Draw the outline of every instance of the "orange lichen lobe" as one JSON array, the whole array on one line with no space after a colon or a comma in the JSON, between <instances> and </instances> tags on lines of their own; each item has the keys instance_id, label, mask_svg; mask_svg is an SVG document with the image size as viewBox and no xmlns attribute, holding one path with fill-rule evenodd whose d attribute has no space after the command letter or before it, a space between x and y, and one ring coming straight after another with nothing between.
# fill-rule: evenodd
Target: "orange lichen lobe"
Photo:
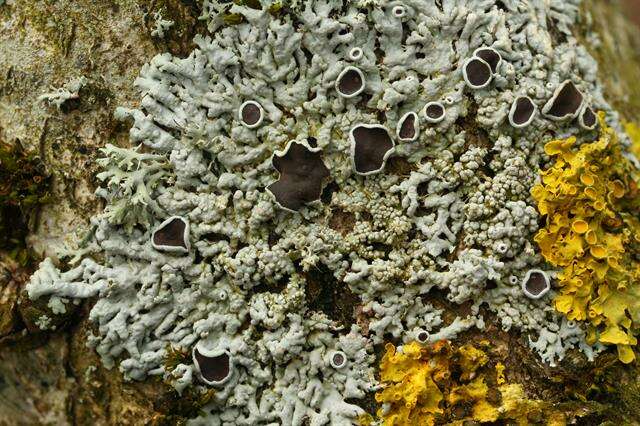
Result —
<instances>
[{"instance_id":1,"label":"orange lichen lobe","mask_svg":"<svg viewBox=\"0 0 640 426\"><path fill-rule=\"evenodd\" d=\"M556 309L572 320L589 321L591 343L616 344L620 360L629 362L636 358L631 347L637 343L635 330L640 326L640 247L638 240L640 233L640 198L637 191L640 174L623 153L615 131L607 126L601 113L600 118L601 131L599 140L576 147L576 137L549 142L545 147L545 152L556 160L552 167L541 172L541 181L531 190L539 211L546 219L546 226L539 231L535 238L545 259L555 266L564 268L557 278L560 292L555 301Z\"/></svg>"},{"instance_id":2,"label":"orange lichen lobe","mask_svg":"<svg viewBox=\"0 0 640 426\"><path fill-rule=\"evenodd\" d=\"M385 426L398 426L447 424L462 425L469 421L482 423L500 420L511 420L518 424L527 424L529 412L546 409L544 402L527 398L523 387L518 384L507 384L504 373L505 366L500 363L492 365L487 354L470 343L456 348L449 341L441 341L425 347L415 341L397 349L389 343L380 364L380 378L384 389L376 394L376 401L382 405L377 414ZM556 412L549 411L549 417L559 418Z\"/></svg>"}]
</instances>

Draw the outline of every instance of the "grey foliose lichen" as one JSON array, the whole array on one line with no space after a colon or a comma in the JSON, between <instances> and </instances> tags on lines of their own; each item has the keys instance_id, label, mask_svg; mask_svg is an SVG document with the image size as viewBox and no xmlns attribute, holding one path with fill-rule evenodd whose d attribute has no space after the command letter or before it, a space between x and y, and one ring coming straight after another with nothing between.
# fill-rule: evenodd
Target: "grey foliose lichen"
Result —
<instances>
[{"instance_id":1,"label":"grey foliose lichen","mask_svg":"<svg viewBox=\"0 0 640 426\"><path fill-rule=\"evenodd\" d=\"M38 101L45 102L51 105L55 105L59 110L64 103L70 100L77 99L80 97L79 91L84 87L85 87L88 82L87 77L81 76L71 80L59 88L52 88L53 91L39 96Z\"/></svg>"},{"instance_id":2,"label":"grey foliose lichen","mask_svg":"<svg viewBox=\"0 0 640 426\"><path fill-rule=\"evenodd\" d=\"M161 11L154 12L153 18L155 21L155 26L151 33L152 36L160 39L164 38L169 29L175 25L175 21L164 19Z\"/></svg>"},{"instance_id":3,"label":"grey foliose lichen","mask_svg":"<svg viewBox=\"0 0 640 426\"><path fill-rule=\"evenodd\" d=\"M577 19L579 1L451 0L364 1L313 0L272 5L268 0L232 3L204 0L203 9L211 34L195 37L196 49L184 59L161 53L144 66L135 84L143 97L138 109L118 108L117 118L132 118L131 141L145 149L105 148L98 194L108 202L104 213L92 220L93 236L80 264L63 274L47 259L28 285L30 298L57 297L58 304L89 297L97 298L89 318L97 326L89 339L107 367L117 365L126 378L139 380L158 374L178 390L217 388L202 423L211 424L325 424L352 424L364 411L356 403L375 387L373 348L387 339L444 339L473 327L483 328L489 311L505 330L516 329L533 336L530 346L553 364L575 345L591 357L598 351L586 344L584 331L577 324L567 324L552 308L553 289L537 300L524 295L521 282L530 268L546 269L532 239L539 219L529 192L546 160L542 145L553 137L590 134L575 121L551 119L540 112L564 82L571 81L594 110L605 110L612 126L620 126L596 79L596 63L569 32ZM357 301L354 321L348 324L316 307L310 276L321 269L326 282ZM501 57L490 64L482 58L463 72L463 66L484 46ZM171 368L165 362L170 346L195 355ZM525 96L536 105L515 119L512 104ZM471 307L452 321L445 321L443 303L454 311L461 303ZM413 121L401 138L395 131L410 112ZM280 178L278 191L265 190ZM476 90L470 79L488 85ZM438 108L424 113L427 103ZM286 146L297 141L295 152Z\"/></svg>"}]
</instances>

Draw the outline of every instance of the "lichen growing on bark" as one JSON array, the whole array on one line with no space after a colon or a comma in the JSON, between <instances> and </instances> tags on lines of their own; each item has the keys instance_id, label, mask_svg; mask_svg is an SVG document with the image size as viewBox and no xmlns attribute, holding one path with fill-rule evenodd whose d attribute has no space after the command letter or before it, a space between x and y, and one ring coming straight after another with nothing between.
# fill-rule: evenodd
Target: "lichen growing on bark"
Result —
<instances>
[{"instance_id":1,"label":"lichen growing on bark","mask_svg":"<svg viewBox=\"0 0 640 426\"><path fill-rule=\"evenodd\" d=\"M441 341L431 345L423 346L415 341L397 348L389 343L380 364L380 378L385 389L375 395L382 408L377 413L385 426L452 424L463 424L467 422L490 423L498 420L526 424L544 419L544 424L560 426L577 419L581 415L576 413L569 420L562 411L547 402L527 398L522 384L506 382L504 366L501 362L490 363L487 355L482 349L470 344L454 347L447 341ZM491 342L483 341L480 346L489 347Z\"/></svg>"},{"instance_id":2,"label":"lichen growing on bark","mask_svg":"<svg viewBox=\"0 0 640 426\"><path fill-rule=\"evenodd\" d=\"M549 142L545 147L546 152L555 159L554 165L541 173L541 182L531 190L540 212L546 218L546 227L540 230L535 237L544 257L553 265L564 268L559 277L560 294L556 298L554 306L570 320L590 322L590 341L606 344L616 344L621 361L628 363L635 359L634 348L637 342L635 333L640 319L640 258L640 174L634 165L624 157L615 131L607 127L602 115L600 121L601 130L599 139L575 149L576 138Z\"/></svg>"},{"instance_id":3,"label":"lichen growing on bark","mask_svg":"<svg viewBox=\"0 0 640 426\"><path fill-rule=\"evenodd\" d=\"M511 20L517 15L507 2L485 2L476 26L442 35L443 48L419 53L445 59L449 48L457 54L442 62L416 57L412 65L434 64L442 68L425 80L423 71L403 74L406 58L438 25L423 34L415 10L445 15L449 5L429 2L361 2L354 16L346 5L330 13L300 2L203 2L201 25L190 28L208 36L196 38L196 46L173 44L194 16L184 20L178 12L201 7L179 2L114 2L110 13L126 15L144 9L143 26L124 35L127 39L147 31L141 41L163 53L147 64L136 82L142 101L131 95L131 89L85 72L89 83L58 111L44 108L52 128L43 132L45 159L66 184L95 171L95 149L87 155L90 172L67 166L76 163L79 155L56 155L70 144L50 141L60 122L96 118L92 97L105 106L105 127L75 143L76 148L103 146L113 134L120 151L130 153L122 134L129 128L110 119L115 105L128 105L116 115L133 118L132 142L147 145L138 153L154 162L172 164L148 181L145 161L127 165L113 156L103 162L106 183L99 193L107 204L106 214L97 215L77 257L46 263L34 277L30 291L38 303L58 311L80 304L82 325L69 331L79 343L86 335L101 357L72 358L73 375L87 393L86 402L74 405L74 415L84 419L100 414L99 399L112 400L114 413L130 404L131 419L175 421L200 414L205 422L228 416L256 421L349 423L373 413L374 354L381 356L382 342L407 343L420 336L429 340L485 334L497 349L508 343L541 376L543 367L527 345L552 364L566 357L557 375L587 395L566 412L582 412L591 422L607 411L588 400L611 398L616 392L587 391L571 374L596 368L609 356L588 345L582 327L573 327L557 316L550 302L557 286L535 299L524 281L536 274L555 278L530 243L539 223L529 192L538 169L549 166L541 146L550 139L578 132L582 143L591 137L579 117L588 108L609 109L612 125L620 127L593 77L594 62L572 41L571 26L577 18L577 2L548 2L531 16L549 15L549 19L527 20L533 27L530 40L539 43L521 50L518 39L507 42L498 16ZM319 154L332 176L308 194L297 195L295 178L274 195L265 189L279 179L273 160L293 139ZM554 124L541 111L570 79L585 100L567 114L577 122ZM392 142L373 134L359 135L360 144L387 143L378 150L349 149L348 133L359 125L384 125ZM571 394L520 378L527 398L566 402ZM196 348L225 372L223 380L208 380L193 355ZM155 244L154 235L170 219L183 221L185 231ZM520 122L509 110L525 93L538 108ZM52 49L55 55L71 55L85 43L72 34ZM256 50L271 57L254 62L250 47L265 41L260 32L268 32L279 48ZM176 23L161 40L150 41L157 14ZM374 34L355 51L340 26ZM67 2L46 3L54 26L66 22ZM408 112L415 112L416 137L396 137ZM239 111L246 101L260 104L264 116L257 121ZM123 387L140 393L140 400L118 401L117 391ZM507 377L527 369L502 355ZM363 71L355 91L340 76L358 80L346 64ZM116 362L126 377L141 381L123 386L119 371L102 369ZM542 56L539 63L517 59L530 48ZM336 44L296 39L300 37L325 37L335 32ZM36 314L37 329L53 325L51 315ZM41 88L60 87L79 75L77 71ZM443 106L437 120L426 112L428 102ZM370 164L363 179L352 174L355 164ZM495 61L482 50L493 45L503 61ZM260 400L260 411L250 411L246 400ZM465 78L458 72L465 63L475 63ZM300 53L278 55L295 45L301 43ZM537 73L523 72L522 63L532 63ZM580 348L595 364L588 364L573 348ZM116 311L130 315L121 328ZM560 64L568 56L579 72ZM313 52L314 43L337 51ZM297 73L284 72L291 56ZM79 302L87 296L97 296L97 304ZM303 170L294 173L298 180L311 176ZM121 76L140 67L123 66ZM284 38L291 20L296 31ZM263 89L279 84L275 95ZM240 58L235 64L220 52ZM174 242L184 249L166 251ZM301 91L302 79L313 89ZM601 380L602 388L613 382L607 377ZM105 394L94 390L102 380ZM314 15L328 26L313 24ZM300 213L280 212L288 206ZM290 389L306 388L302 396ZM383 41L369 47L372 37ZM126 209L136 199L136 211ZM286 372L298 371L297 380ZM557 61L544 61L557 53Z\"/></svg>"}]
</instances>

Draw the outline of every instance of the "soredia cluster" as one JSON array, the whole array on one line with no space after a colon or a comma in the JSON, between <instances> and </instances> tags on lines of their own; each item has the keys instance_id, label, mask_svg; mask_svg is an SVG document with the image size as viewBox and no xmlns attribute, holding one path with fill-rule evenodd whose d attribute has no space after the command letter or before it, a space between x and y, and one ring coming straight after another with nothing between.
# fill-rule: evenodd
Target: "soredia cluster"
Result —
<instances>
[{"instance_id":1,"label":"soredia cluster","mask_svg":"<svg viewBox=\"0 0 640 426\"><path fill-rule=\"evenodd\" d=\"M621 129L618 117L604 99L595 61L570 33L578 18L579 0L404 0L314 0L273 3L269 0L226 1L204 0L202 19L208 22L208 33L194 38L195 50L185 59L161 53L144 66L135 82L142 98L137 108L118 108L115 116L130 123L132 148L105 147L98 195L106 200L105 212L91 220L92 232L63 271L46 259L27 285L31 299L45 298L54 312L63 313L82 298L96 300L89 317L94 326L88 338L107 368L117 366L127 380L159 376L179 392L215 390L197 423L216 424L350 425L364 417L363 399L379 389L374 352L390 342L431 344L486 325L488 311L501 328L529 334L531 348L552 366L574 347L591 359L605 348L580 321L568 320L554 305L561 269L546 262L534 238L543 221L530 190L539 182L539 171L554 164L543 148L551 140L574 136L577 145L596 140L603 124L596 116L602 110L611 129ZM189 354L177 362L166 362L175 350ZM346 301L356 308L345 316L337 309Z\"/></svg>"}]
</instances>

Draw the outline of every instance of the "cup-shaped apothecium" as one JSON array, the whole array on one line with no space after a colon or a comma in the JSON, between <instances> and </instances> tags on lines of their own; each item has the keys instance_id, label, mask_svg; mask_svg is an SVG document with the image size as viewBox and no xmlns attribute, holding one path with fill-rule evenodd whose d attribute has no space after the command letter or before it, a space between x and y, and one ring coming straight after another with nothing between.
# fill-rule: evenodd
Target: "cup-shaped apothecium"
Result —
<instances>
[{"instance_id":1,"label":"cup-shaped apothecium","mask_svg":"<svg viewBox=\"0 0 640 426\"><path fill-rule=\"evenodd\" d=\"M264 118L264 109L258 102L250 100L243 103L240 107L238 113L239 119L244 126L248 128L255 128L259 126L262 122Z\"/></svg>"},{"instance_id":2,"label":"cup-shaped apothecium","mask_svg":"<svg viewBox=\"0 0 640 426\"><path fill-rule=\"evenodd\" d=\"M444 119L446 114L446 110L444 106L441 102L428 102L423 109L423 115L426 121L430 123L435 124L440 122Z\"/></svg>"},{"instance_id":3,"label":"cup-shaped apothecium","mask_svg":"<svg viewBox=\"0 0 640 426\"><path fill-rule=\"evenodd\" d=\"M511 125L516 128L523 128L528 126L534 119L537 112L537 107L533 101L527 96L519 96L513 101L509 114L509 121Z\"/></svg>"},{"instance_id":4,"label":"cup-shaped apothecium","mask_svg":"<svg viewBox=\"0 0 640 426\"><path fill-rule=\"evenodd\" d=\"M277 151L272 158L272 165L280 174L279 179L266 188L268 192L272 194L279 207L294 213L307 204L319 200L325 180L330 174L321 157L321 148L312 147L306 142L290 141L284 151Z\"/></svg>"},{"instance_id":5,"label":"cup-shaped apothecium","mask_svg":"<svg viewBox=\"0 0 640 426\"><path fill-rule=\"evenodd\" d=\"M552 120L559 121L576 118L580 112L583 105L584 97L571 80L566 80L556 89L553 95L544 106L542 110L543 114Z\"/></svg>"},{"instance_id":6,"label":"cup-shaped apothecium","mask_svg":"<svg viewBox=\"0 0 640 426\"><path fill-rule=\"evenodd\" d=\"M416 337L417 341L423 344L428 342L430 337L430 334L425 330L420 330L416 333Z\"/></svg>"},{"instance_id":7,"label":"cup-shaped apothecium","mask_svg":"<svg viewBox=\"0 0 640 426\"><path fill-rule=\"evenodd\" d=\"M153 232L151 238L151 244L156 250L168 252L181 253L188 253L190 249L189 232L189 224L187 220L179 216L172 216L161 223Z\"/></svg>"},{"instance_id":8,"label":"cup-shaped apothecium","mask_svg":"<svg viewBox=\"0 0 640 426\"><path fill-rule=\"evenodd\" d=\"M413 141L418 138L420 129L419 124L419 117L415 112L411 111L404 114L398 122L396 130L396 135L400 141Z\"/></svg>"},{"instance_id":9,"label":"cup-shaped apothecium","mask_svg":"<svg viewBox=\"0 0 640 426\"><path fill-rule=\"evenodd\" d=\"M526 274L522 282L522 289L526 296L533 299L538 299L544 296L550 289L551 285L549 277L547 273L538 269L531 269Z\"/></svg>"},{"instance_id":10,"label":"cup-shaped apothecium","mask_svg":"<svg viewBox=\"0 0 640 426\"><path fill-rule=\"evenodd\" d=\"M350 132L352 162L356 173L362 175L368 175L377 173L383 170L388 158L394 150L395 144L386 127L376 124L357 124Z\"/></svg>"},{"instance_id":11,"label":"cup-shaped apothecium","mask_svg":"<svg viewBox=\"0 0 640 426\"><path fill-rule=\"evenodd\" d=\"M361 94L365 87L365 77L361 70L353 66L348 66L340 73L335 83L336 89L341 96L345 98L351 98Z\"/></svg>"},{"instance_id":12,"label":"cup-shaped apothecium","mask_svg":"<svg viewBox=\"0 0 640 426\"><path fill-rule=\"evenodd\" d=\"M329 362L332 367L336 369L340 369L346 366L347 362L347 356L344 352L340 351L334 351L329 354Z\"/></svg>"},{"instance_id":13,"label":"cup-shaped apothecium","mask_svg":"<svg viewBox=\"0 0 640 426\"><path fill-rule=\"evenodd\" d=\"M597 117L596 115L590 106L585 106L579 116L579 123L582 128L586 130L594 130L597 126Z\"/></svg>"},{"instance_id":14,"label":"cup-shaped apothecium","mask_svg":"<svg viewBox=\"0 0 640 426\"><path fill-rule=\"evenodd\" d=\"M477 57L485 61L490 67L493 74L496 74L499 66L502 61L502 58L499 52L492 48L488 47L482 47L475 50L473 56Z\"/></svg>"},{"instance_id":15,"label":"cup-shaped apothecium","mask_svg":"<svg viewBox=\"0 0 640 426\"><path fill-rule=\"evenodd\" d=\"M478 57L473 57L466 60L463 66L463 78L469 88L476 89L481 89L489 85L492 79L493 73L490 65L485 60Z\"/></svg>"},{"instance_id":16,"label":"cup-shaped apothecium","mask_svg":"<svg viewBox=\"0 0 640 426\"><path fill-rule=\"evenodd\" d=\"M229 380L233 373L233 360L231 356L227 351L218 349L212 350L208 350L198 343L192 351L193 362L199 377L204 383L213 386L219 386L223 385Z\"/></svg>"}]
</instances>

